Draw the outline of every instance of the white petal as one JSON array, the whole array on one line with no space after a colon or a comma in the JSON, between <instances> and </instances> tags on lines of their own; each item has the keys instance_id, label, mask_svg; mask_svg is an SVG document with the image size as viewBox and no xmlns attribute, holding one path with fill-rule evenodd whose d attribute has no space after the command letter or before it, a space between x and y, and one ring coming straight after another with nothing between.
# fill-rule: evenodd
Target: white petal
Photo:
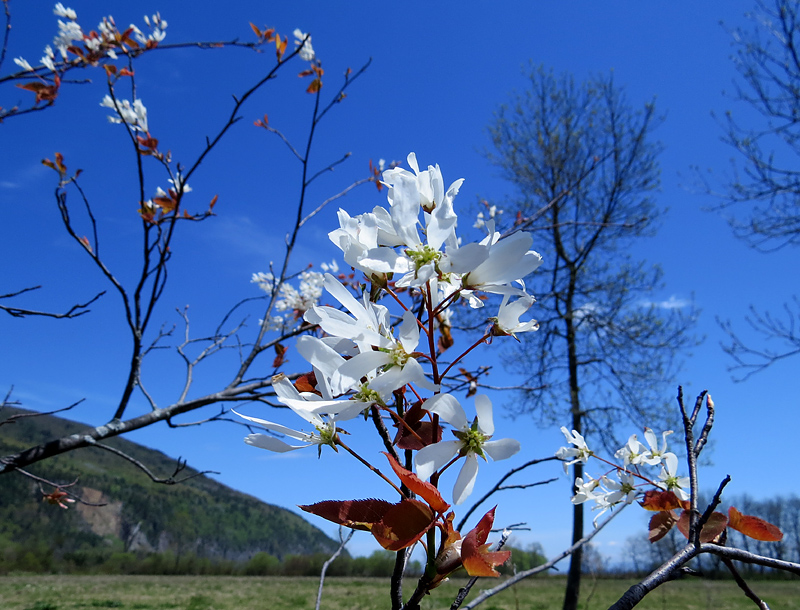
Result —
<instances>
[{"instance_id":1,"label":"white petal","mask_svg":"<svg viewBox=\"0 0 800 610\"><path fill-rule=\"evenodd\" d=\"M459 430L464 430L470 427L465 412L456 398L450 394L437 394L423 403L423 408L433 413L437 414L445 421Z\"/></svg>"},{"instance_id":2,"label":"white petal","mask_svg":"<svg viewBox=\"0 0 800 610\"><path fill-rule=\"evenodd\" d=\"M346 362L335 371L331 379L331 388L333 393L337 394L341 394L361 383L361 378L365 376L379 367L390 363L390 356L383 352L368 351L360 353Z\"/></svg>"},{"instance_id":3,"label":"white petal","mask_svg":"<svg viewBox=\"0 0 800 610\"><path fill-rule=\"evenodd\" d=\"M453 250L448 248L446 251L446 258L444 261L446 269L442 269L443 271L464 274L471 272L487 259L489 255L489 251L487 247L477 243L469 243L461 247Z\"/></svg>"},{"instance_id":4,"label":"white petal","mask_svg":"<svg viewBox=\"0 0 800 610\"><path fill-rule=\"evenodd\" d=\"M232 411L237 415L272 431L300 440L307 441L310 435L306 433L289 428L282 425L258 418L245 416L235 411Z\"/></svg>"},{"instance_id":5,"label":"white petal","mask_svg":"<svg viewBox=\"0 0 800 610\"><path fill-rule=\"evenodd\" d=\"M438 470L450 461L459 451L461 447L461 442L456 440L454 441L443 441L424 447L417 452L414 459L418 477L424 480L429 478L434 472Z\"/></svg>"},{"instance_id":6,"label":"white petal","mask_svg":"<svg viewBox=\"0 0 800 610\"><path fill-rule=\"evenodd\" d=\"M306 447L311 445L306 445L292 446L276 438L261 434L250 434L244 439L247 444L274 452L282 453Z\"/></svg>"},{"instance_id":7,"label":"white petal","mask_svg":"<svg viewBox=\"0 0 800 610\"><path fill-rule=\"evenodd\" d=\"M668 453L662 456L667 471L671 476L675 476L677 472L678 464L678 460L677 456L673 453Z\"/></svg>"},{"instance_id":8,"label":"white petal","mask_svg":"<svg viewBox=\"0 0 800 610\"><path fill-rule=\"evenodd\" d=\"M478 469L478 462L477 457L473 454L469 454L466 458L458 477L453 490L453 500L456 505L463 503L472 492L477 477Z\"/></svg>"},{"instance_id":9,"label":"white petal","mask_svg":"<svg viewBox=\"0 0 800 610\"><path fill-rule=\"evenodd\" d=\"M330 378L333 374L345 361L343 357L317 337L309 335L303 335L297 340L296 345L297 350L301 355L305 359L315 367L320 370L325 377Z\"/></svg>"},{"instance_id":10,"label":"white petal","mask_svg":"<svg viewBox=\"0 0 800 610\"><path fill-rule=\"evenodd\" d=\"M645 428L644 435L647 442L650 447L653 451L657 451L658 447L657 443L657 439L654 432L649 428Z\"/></svg>"},{"instance_id":11,"label":"white petal","mask_svg":"<svg viewBox=\"0 0 800 610\"><path fill-rule=\"evenodd\" d=\"M358 319L364 318L365 314L364 309L347 289L334 277L330 273L325 273L324 286L326 290L344 306Z\"/></svg>"},{"instance_id":12,"label":"white petal","mask_svg":"<svg viewBox=\"0 0 800 610\"><path fill-rule=\"evenodd\" d=\"M509 458L519 452L520 448L520 442L514 439L507 438L493 441L488 441L483 444L483 449L493 460L497 461Z\"/></svg>"},{"instance_id":13,"label":"white petal","mask_svg":"<svg viewBox=\"0 0 800 610\"><path fill-rule=\"evenodd\" d=\"M490 436L494 434L494 425L493 420L492 405L491 401L487 395L480 394L475 396L475 406L478 419L478 428L481 433L487 436Z\"/></svg>"},{"instance_id":14,"label":"white petal","mask_svg":"<svg viewBox=\"0 0 800 610\"><path fill-rule=\"evenodd\" d=\"M419 343L420 336L418 323L413 313L409 309L404 313L401 326L399 330L399 338L405 352L410 354L414 351Z\"/></svg>"}]
</instances>

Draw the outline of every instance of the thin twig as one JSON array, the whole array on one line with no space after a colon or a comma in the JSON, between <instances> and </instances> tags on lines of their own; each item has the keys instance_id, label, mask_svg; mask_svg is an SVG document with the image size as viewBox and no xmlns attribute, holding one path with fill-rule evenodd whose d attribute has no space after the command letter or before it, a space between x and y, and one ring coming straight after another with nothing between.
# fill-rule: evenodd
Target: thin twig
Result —
<instances>
[{"instance_id":1,"label":"thin twig","mask_svg":"<svg viewBox=\"0 0 800 610\"><path fill-rule=\"evenodd\" d=\"M343 536L343 526L339 526L340 545L330 558L325 561L322 567L320 575L320 581L315 606L315 610L320 610L320 606L321 602L326 572L331 563L340 555L354 534L355 530L350 529L347 536Z\"/></svg>"}]
</instances>

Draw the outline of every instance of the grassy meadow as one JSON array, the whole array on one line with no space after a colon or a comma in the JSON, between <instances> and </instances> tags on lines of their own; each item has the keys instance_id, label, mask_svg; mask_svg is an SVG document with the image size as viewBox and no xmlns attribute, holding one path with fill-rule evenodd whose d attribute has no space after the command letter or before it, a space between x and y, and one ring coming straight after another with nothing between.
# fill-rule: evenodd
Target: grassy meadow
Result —
<instances>
[{"instance_id":1,"label":"grassy meadow","mask_svg":"<svg viewBox=\"0 0 800 610\"><path fill-rule=\"evenodd\" d=\"M0 577L0 609L5 610L60 610L117 608L127 610L313 610L318 584L316 578L195 576L124 576L12 575ZM650 595L637 607L644 610L697 609L730 610L755 608L731 581L686 580L667 584ZM327 578L322 606L324 610L386 610L389 606L385 578ZM551 577L528 580L487 600L479 608L486 610L557 610L561 607L564 578ZM800 609L800 581L758 581L750 584L774 610ZM589 610L606 608L622 594L631 583L624 580L593 580L586 578L581 608ZM440 586L422 605L425 610L447 610L461 583L457 581ZM484 583L479 582L471 595Z\"/></svg>"}]
</instances>

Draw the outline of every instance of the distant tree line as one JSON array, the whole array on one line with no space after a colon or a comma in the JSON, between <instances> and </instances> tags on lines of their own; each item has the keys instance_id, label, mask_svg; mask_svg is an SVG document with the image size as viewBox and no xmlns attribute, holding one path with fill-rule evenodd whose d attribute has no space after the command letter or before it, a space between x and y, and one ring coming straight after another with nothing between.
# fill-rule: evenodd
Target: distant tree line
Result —
<instances>
[{"instance_id":1,"label":"distant tree line","mask_svg":"<svg viewBox=\"0 0 800 610\"><path fill-rule=\"evenodd\" d=\"M0 551L0 574L19 573L109 574L118 575L218 575L251 576L319 576L323 564L330 556L324 553L316 553L305 555L288 555L282 560L265 552L257 553L247 561L237 561L199 556L193 553L177 554L171 551L147 553L116 551L111 549L83 548L60 554L47 545L42 544L32 547L17 545L7 546ZM387 551L375 551L371 555L362 557L340 556L328 567L327 576L390 577L394 566L394 554ZM411 574L421 575L422 568L419 562L412 561L409 570Z\"/></svg>"}]
</instances>

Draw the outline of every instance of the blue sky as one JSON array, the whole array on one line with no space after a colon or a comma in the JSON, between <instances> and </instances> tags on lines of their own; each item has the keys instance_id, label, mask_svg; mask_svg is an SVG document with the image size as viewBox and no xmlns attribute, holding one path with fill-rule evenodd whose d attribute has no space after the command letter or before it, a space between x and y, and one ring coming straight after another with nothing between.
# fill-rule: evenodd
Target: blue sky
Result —
<instances>
[{"instance_id":1,"label":"blue sky","mask_svg":"<svg viewBox=\"0 0 800 610\"><path fill-rule=\"evenodd\" d=\"M325 70L325 89L331 92L345 68L373 64L321 127L314 161L320 166L351 151L351 159L313 186L311 199L319 202L365 174L369 159L403 160L413 150L423 166L439 163L447 183L466 178L456 203L462 209L483 197L501 203L511 192L482 154L490 145L485 131L495 109L525 85L524 71L529 62L572 73L577 81L610 71L636 107L654 99L665 120L653 135L664 144L659 203L670 209L657 235L637 244L634 254L664 267L666 287L659 300L693 301L702 312L697 331L706 341L687 356L679 379L690 396L707 387L718 405L713 462L700 473L704 489L713 489L725 474L733 475L730 491L760 497L795 491L775 463L788 432L799 426L797 360L783 362L741 384L732 383L715 316L733 320L746 336L743 318L749 306L776 311L796 290L797 251L762 255L734 239L722 215L706 210L716 202L696 188L691 166L710 172L712 182L726 175L732 153L720 140L722 130L711 114L729 109L751 119L753 114L724 95L735 78L728 27L742 24L751 2L733 0L723 3L482 2L377 4L370 2L324 3L230 2L144 2L106 2L101 13L93 2L70 2L84 27L94 27L103 15L112 14L120 25L159 11L169 24L166 41L250 39L249 21L289 34L296 26L309 33ZM122 128L106 122L101 77L93 83L66 87L54 109L0 125L0 207L3 213L3 293L37 283L45 287L24 304L45 309L63 309L103 288L98 275L62 230L53 196L56 176L39 162L60 150L70 168L84 168L84 182L99 215L108 260L127 281L136 243L134 175ZM278 140L251 125L264 114L292 140L304 137L312 100L295 76L299 62L243 110L244 119L190 182L198 209L218 192L217 217L199 225L176 245L172 279L156 319L178 323L174 310L189 304L193 325L208 329L237 300L259 294L249 277L278 259L299 183L299 168ZM122 385L128 344L116 296L108 293L85 317L69 321L0 317L0 392L14 384L14 397L32 409L53 409L85 397L74 418L97 424L107 421ZM244 445L240 428L221 424L172 430L160 425L131 435L131 439L187 459L194 468L220 470L219 481L268 501L288 507L320 500L384 494L345 456L298 452L279 457ZM137 64L139 94L148 108L151 129L178 160L192 158L230 110L230 98L272 65L272 57L235 49L221 52L186 50L153 53ZM564 477L557 484L499 497L498 524L527 521L533 530L520 541L540 541L551 555L564 547L569 536L569 484ZM16 70L9 57L23 56L34 64L57 28L49 3L13 3L12 40L2 74ZM524 451L510 462L483 466L476 495L512 466L554 452L564 439L557 429L537 430L530 420L499 420L497 436L513 436L523 441ZM294 257L295 269L333 259L339 254L325 235L335 227L334 206L312 223ZM160 352L144 370L151 389L165 405L180 388L180 362ZM630 534L644 534L645 516L631 508L600 541L599 550L612 555ZM352 215L385 203L385 197L368 184L339 202ZM225 378L217 367L198 372L200 392ZM28 94L7 86L0 89L0 105L11 106ZM557 476L561 469L555 464L521 477L529 481ZM354 543L356 553L374 548L366 535Z\"/></svg>"}]
</instances>

